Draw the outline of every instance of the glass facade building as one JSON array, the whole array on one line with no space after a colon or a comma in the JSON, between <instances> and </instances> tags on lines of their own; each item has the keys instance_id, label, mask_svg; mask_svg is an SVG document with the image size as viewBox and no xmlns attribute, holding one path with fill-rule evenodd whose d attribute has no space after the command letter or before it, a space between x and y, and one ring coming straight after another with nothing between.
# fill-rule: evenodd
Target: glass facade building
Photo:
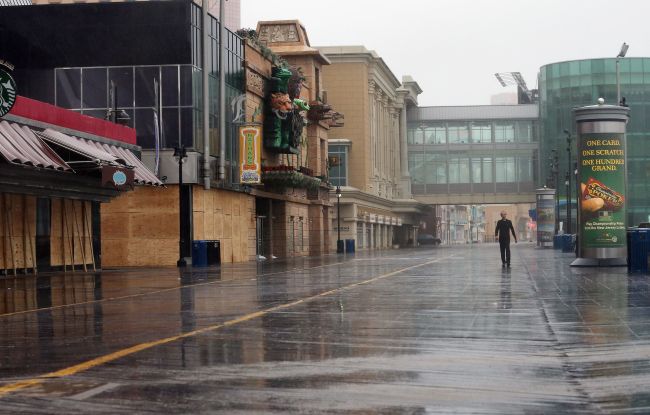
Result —
<instances>
[{"instance_id":1,"label":"glass facade building","mask_svg":"<svg viewBox=\"0 0 650 415\"><path fill-rule=\"evenodd\" d=\"M566 199L567 193L564 183L567 171L572 175L576 158L575 129L572 108L596 104L598 98L604 98L606 104L616 104L617 97L616 74L616 58L604 58L554 63L541 67L538 80L539 90L540 125L540 157L544 162L540 164L539 186L545 184L551 175L551 164L552 150L556 150L559 157L558 168L560 187L560 199ZM620 63L620 78L621 96L625 97L630 109L630 120L627 126L628 218L630 225L650 221L650 148L648 141L650 137L650 58L621 58ZM568 160L567 143L567 135L565 129L571 133L571 161ZM571 189L571 198L575 201L576 193L574 180ZM561 208L561 215L566 215Z\"/></svg>"},{"instance_id":2,"label":"glass facade building","mask_svg":"<svg viewBox=\"0 0 650 415\"><path fill-rule=\"evenodd\" d=\"M115 84L117 108L126 111L130 118L128 125L136 129L138 145L146 150L155 148L154 131L155 81L161 85L162 108L160 115L162 121L161 148L172 148L180 143L192 150L203 152L202 95L202 23L201 8L189 0L178 0L166 2L144 2L59 5L42 5L6 8L0 16L0 47L4 58L16 66L14 76L20 89L19 94L98 118L105 118L110 105L111 84ZM226 90L226 160L230 167L229 178L236 179L238 152L236 125L231 122L235 117L230 102L244 92L244 46L241 37L226 29L225 50ZM219 21L210 15L209 82L211 156L218 156Z\"/></svg>"},{"instance_id":3,"label":"glass facade building","mask_svg":"<svg viewBox=\"0 0 650 415\"><path fill-rule=\"evenodd\" d=\"M529 193L534 190L537 172L537 105L532 105L510 106L426 107L418 108L409 113L408 136L407 134L409 168L414 196L427 195Z\"/></svg>"}]
</instances>

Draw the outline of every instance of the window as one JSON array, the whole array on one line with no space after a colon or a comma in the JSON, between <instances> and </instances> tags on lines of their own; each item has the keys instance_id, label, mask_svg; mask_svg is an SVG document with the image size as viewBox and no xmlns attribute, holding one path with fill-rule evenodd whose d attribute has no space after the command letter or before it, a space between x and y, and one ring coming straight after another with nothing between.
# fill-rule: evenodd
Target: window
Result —
<instances>
[{"instance_id":1,"label":"window","mask_svg":"<svg viewBox=\"0 0 650 415\"><path fill-rule=\"evenodd\" d=\"M448 139L449 143L467 143L469 134L468 130L468 126L465 124L448 124Z\"/></svg>"},{"instance_id":2,"label":"window","mask_svg":"<svg viewBox=\"0 0 650 415\"><path fill-rule=\"evenodd\" d=\"M447 183L447 177L445 155L443 154L427 154L425 158L426 162L425 167L425 180L426 184L443 184Z\"/></svg>"},{"instance_id":3,"label":"window","mask_svg":"<svg viewBox=\"0 0 650 415\"><path fill-rule=\"evenodd\" d=\"M117 89L117 108L134 107L133 95L134 73L134 67L121 67L119 68L109 68L109 86L112 81Z\"/></svg>"},{"instance_id":4,"label":"window","mask_svg":"<svg viewBox=\"0 0 650 415\"><path fill-rule=\"evenodd\" d=\"M442 144L446 143L446 130L443 124L435 124L433 125L428 125L423 127L424 133L424 144Z\"/></svg>"},{"instance_id":5,"label":"window","mask_svg":"<svg viewBox=\"0 0 650 415\"><path fill-rule=\"evenodd\" d=\"M422 153L411 153L408 155L409 159L409 172L411 176L412 183L417 184L424 184L426 179L425 176L425 155Z\"/></svg>"},{"instance_id":6,"label":"window","mask_svg":"<svg viewBox=\"0 0 650 415\"><path fill-rule=\"evenodd\" d=\"M517 141L520 142L531 142L533 138L533 129L532 122L528 121L518 122Z\"/></svg>"},{"instance_id":7,"label":"window","mask_svg":"<svg viewBox=\"0 0 650 415\"><path fill-rule=\"evenodd\" d=\"M512 122L496 122L495 125L495 142L513 142L515 138L515 124Z\"/></svg>"},{"instance_id":8,"label":"window","mask_svg":"<svg viewBox=\"0 0 650 415\"><path fill-rule=\"evenodd\" d=\"M348 146L344 145L330 145L328 154L329 168L329 174L330 182L335 186L347 186L347 152Z\"/></svg>"},{"instance_id":9,"label":"window","mask_svg":"<svg viewBox=\"0 0 650 415\"><path fill-rule=\"evenodd\" d=\"M56 82L55 87L56 105L68 109L81 109L81 69L55 69L55 74Z\"/></svg>"},{"instance_id":10,"label":"window","mask_svg":"<svg viewBox=\"0 0 650 415\"><path fill-rule=\"evenodd\" d=\"M518 157L517 161L518 181L523 182L529 182L533 181L533 172L532 157Z\"/></svg>"},{"instance_id":11,"label":"window","mask_svg":"<svg viewBox=\"0 0 650 415\"><path fill-rule=\"evenodd\" d=\"M83 88L82 105L84 109L91 108L103 109L105 114L105 109L108 108L107 79L107 68L88 68L82 70L82 82Z\"/></svg>"},{"instance_id":12,"label":"window","mask_svg":"<svg viewBox=\"0 0 650 415\"><path fill-rule=\"evenodd\" d=\"M492 157L478 157L476 158L472 158L472 183L492 183Z\"/></svg>"},{"instance_id":13,"label":"window","mask_svg":"<svg viewBox=\"0 0 650 415\"><path fill-rule=\"evenodd\" d=\"M501 183L512 182L516 182L515 171L515 157L499 157L495 159L496 169L496 182Z\"/></svg>"},{"instance_id":14,"label":"window","mask_svg":"<svg viewBox=\"0 0 650 415\"><path fill-rule=\"evenodd\" d=\"M472 143L490 143L492 140L492 129L490 124L473 123L471 129L472 127Z\"/></svg>"},{"instance_id":15,"label":"window","mask_svg":"<svg viewBox=\"0 0 650 415\"><path fill-rule=\"evenodd\" d=\"M453 158L448 161L449 171L449 183L469 183L469 158Z\"/></svg>"},{"instance_id":16,"label":"window","mask_svg":"<svg viewBox=\"0 0 650 415\"><path fill-rule=\"evenodd\" d=\"M493 181L493 159L490 157L483 157L482 160L482 165L483 183L492 183Z\"/></svg>"},{"instance_id":17,"label":"window","mask_svg":"<svg viewBox=\"0 0 650 415\"><path fill-rule=\"evenodd\" d=\"M410 144L415 144L414 140L415 130L413 129L409 129L407 133L407 143Z\"/></svg>"},{"instance_id":18,"label":"window","mask_svg":"<svg viewBox=\"0 0 650 415\"><path fill-rule=\"evenodd\" d=\"M155 96L154 79L159 80L160 78L159 71L159 67L135 67L135 107L153 107L155 104L154 94Z\"/></svg>"},{"instance_id":19,"label":"window","mask_svg":"<svg viewBox=\"0 0 650 415\"><path fill-rule=\"evenodd\" d=\"M414 132L414 137L413 144L424 144L424 133L423 129L419 128L416 128Z\"/></svg>"}]
</instances>

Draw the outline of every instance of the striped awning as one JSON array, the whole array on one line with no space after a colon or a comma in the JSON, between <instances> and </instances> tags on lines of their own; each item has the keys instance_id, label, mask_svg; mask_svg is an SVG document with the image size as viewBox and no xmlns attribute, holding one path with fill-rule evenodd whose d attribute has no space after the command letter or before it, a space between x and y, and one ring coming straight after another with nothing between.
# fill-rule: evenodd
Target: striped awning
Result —
<instances>
[{"instance_id":1,"label":"striped awning","mask_svg":"<svg viewBox=\"0 0 650 415\"><path fill-rule=\"evenodd\" d=\"M158 186L163 184L129 149L114 145L69 135L50 128L41 131L15 122L0 120L0 155L10 163L30 166L47 169L74 172L71 163L75 168L82 169L81 164L74 164L71 159L69 165L64 159L66 151L62 152L60 148L81 156L88 161L86 165L109 166L133 169L135 184Z\"/></svg>"},{"instance_id":2,"label":"striped awning","mask_svg":"<svg viewBox=\"0 0 650 415\"><path fill-rule=\"evenodd\" d=\"M135 182L139 184L143 184L156 186L164 184L130 151L131 150L113 145L87 140L88 143L113 155L119 159L124 160L126 165L133 166L135 175Z\"/></svg>"},{"instance_id":3,"label":"striped awning","mask_svg":"<svg viewBox=\"0 0 650 415\"><path fill-rule=\"evenodd\" d=\"M163 183L128 149L109 144L65 134L55 130L49 129L37 133L44 140L66 149L87 158L91 161L97 164L121 167L133 168L135 179L136 184L159 186Z\"/></svg>"},{"instance_id":4,"label":"striped awning","mask_svg":"<svg viewBox=\"0 0 650 415\"><path fill-rule=\"evenodd\" d=\"M0 123L0 153L9 163L27 165L42 168L63 171L72 171L72 169L65 161L37 136L33 130L26 126L3 120Z\"/></svg>"}]
</instances>

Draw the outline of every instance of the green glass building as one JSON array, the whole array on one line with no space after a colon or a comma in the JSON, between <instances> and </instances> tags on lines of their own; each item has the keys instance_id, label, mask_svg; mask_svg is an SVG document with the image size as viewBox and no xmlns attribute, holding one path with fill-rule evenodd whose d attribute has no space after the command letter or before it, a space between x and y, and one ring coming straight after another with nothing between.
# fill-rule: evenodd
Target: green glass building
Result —
<instances>
[{"instance_id":1,"label":"green glass building","mask_svg":"<svg viewBox=\"0 0 650 415\"><path fill-rule=\"evenodd\" d=\"M548 185L555 188L555 179L552 172L553 149L558 153L558 168L559 194L563 204L568 192L565 183L567 171L571 176L570 199L575 200L577 192L574 173L576 158L575 129L572 108L596 104L599 98L604 98L606 104L617 104L616 58L607 58L570 61L550 64L541 67L538 79L539 92L540 162L539 186ZM621 93L630 109L630 120L627 127L628 209L628 220L630 225L650 221L650 141L650 62L650 58L621 58L620 63L620 81ZM571 133L571 160L568 159L567 142L567 134L564 129ZM575 229L575 207L572 213L572 229ZM561 220L565 219L566 213L565 209L560 209Z\"/></svg>"}]
</instances>

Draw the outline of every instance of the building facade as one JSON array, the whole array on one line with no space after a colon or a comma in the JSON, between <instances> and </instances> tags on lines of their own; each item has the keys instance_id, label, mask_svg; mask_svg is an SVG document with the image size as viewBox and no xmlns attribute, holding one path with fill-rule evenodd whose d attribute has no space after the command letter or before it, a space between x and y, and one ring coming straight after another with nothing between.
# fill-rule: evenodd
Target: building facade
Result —
<instances>
[{"instance_id":1,"label":"building facade","mask_svg":"<svg viewBox=\"0 0 650 415\"><path fill-rule=\"evenodd\" d=\"M246 39L246 94L245 113L246 121L270 126L267 117L274 117L268 109L273 105L269 100L269 92L274 84L273 73L282 65L292 71L297 79L292 89L296 99L308 104L309 110L293 116L306 120L306 125L296 136L295 150L286 153L265 145L262 151L262 184L253 186L249 193L255 197L256 212L257 252L258 258L279 258L325 254L332 250L330 243L330 207L327 162L328 135L341 115L322 99L323 82L321 73L330 62L321 52L311 46L304 26L297 20L259 22L254 37Z\"/></svg>"},{"instance_id":2,"label":"building facade","mask_svg":"<svg viewBox=\"0 0 650 415\"><path fill-rule=\"evenodd\" d=\"M345 126L332 131L330 135L329 148L330 177L333 185L340 187L340 218L334 214L339 208L332 211L332 242L333 246L340 230L341 239L353 239L357 249L378 249L398 245L402 246L413 245L417 238L418 220L424 206L411 199L410 182L407 161L406 130L407 108L417 106L417 95L422 92L417 83L408 76L399 81L377 53L362 46L341 47L323 47L318 49L333 63L323 69L322 75L328 101L345 114ZM338 200L332 191L332 200Z\"/></svg>"},{"instance_id":3,"label":"building facade","mask_svg":"<svg viewBox=\"0 0 650 415\"><path fill-rule=\"evenodd\" d=\"M70 271L92 271L98 269L111 254L111 245L104 243L100 208L135 188L157 189L162 183L138 159L140 148L135 145L135 131L130 128L82 115L44 103L19 96L12 109L0 119L0 223L0 274L24 274L55 270Z\"/></svg>"},{"instance_id":4,"label":"building facade","mask_svg":"<svg viewBox=\"0 0 650 415\"><path fill-rule=\"evenodd\" d=\"M203 58L201 35L203 28L200 8L190 1L41 5L6 8L0 17L0 26L6 35L1 41L4 58L16 64L16 77L26 95L93 117L102 118L117 112L123 123L135 129L136 142L142 149L142 158L166 185L162 190L140 189L101 207L102 237L111 254L103 257L105 266L147 266L174 265L179 257L190 258L192 240L220 240L222 263L254 260L256 253L256 199L249 188L239 182L239 150L237 116L245 89L244 66L244 44L239 36L228 30L225 68L226 90L225 145L220 138L218 102L218 21L210 15L208 59L205 66L208 71L208 131L204 129L202 88ZM178 162L173 157L174 147L185 147L188 152L183 164L183 186L179 192ZM124 49L137 38L141 47ZM81 29L73 21L85 21L88 25ZM71 41L63 43L56 40L58 34ZM131 18L126 24L120 17L125 15Z\"/></svg>"},{"instance_id":5,"label":"building facade","mask_svg":"<svg viewBox=\"0 0 650 415\"><path fill-rule=\"evenodd\" d=\"M576 193L573 175L576 161L576 138L572 109L576 107L596 104L598 98L604 98L606 104L616 104L617 96L616 58L611 58L568 61L550 64L541 67L538 75L540 115L540 159L546 162L540 164L539 186L547 183L555 188L551 163L554 157L553 151L558 155L557 166L559 198L564 205L568 193L564 184L568 173L572 180L570 191L570 199L575 201ZM647 144L650 134L650 58L621 58L620 63L620 81L621 93L630 109L630 118L627 128L627 203L628 223L636 224L650 220L650 170L647 165L650 160L650 148ZM565 209L560 209L560 221L566 220ZM569 161L567 148L571 148L571 158ZM575 211L571 213L575 224ZM568 136L572 141L567 145Z\"/></svg>"}]
</instances>

